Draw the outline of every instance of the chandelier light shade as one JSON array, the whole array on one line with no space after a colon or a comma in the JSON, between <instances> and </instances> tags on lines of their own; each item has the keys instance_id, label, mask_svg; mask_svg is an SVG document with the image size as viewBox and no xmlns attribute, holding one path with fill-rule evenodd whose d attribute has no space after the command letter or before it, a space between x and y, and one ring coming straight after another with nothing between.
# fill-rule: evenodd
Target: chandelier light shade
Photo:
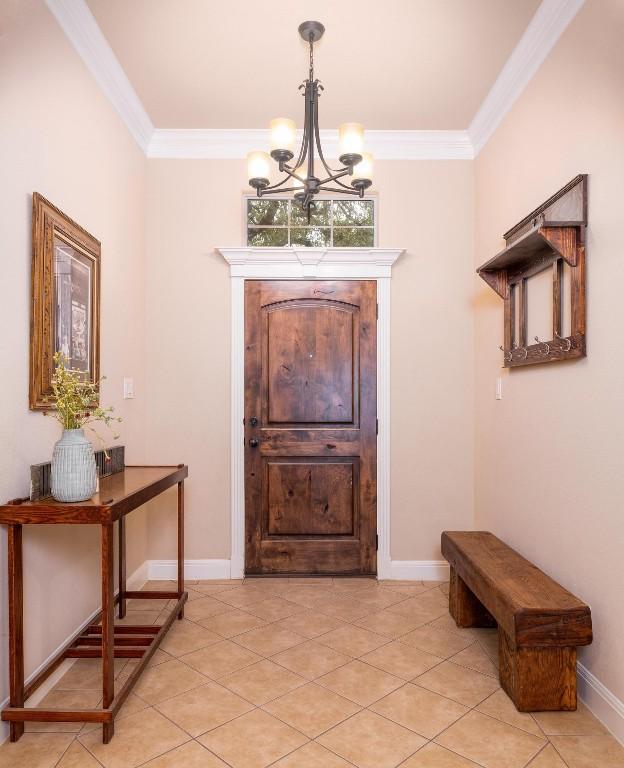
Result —
<instances>
[{"instance_id":1,"label":"chandelier light shade","mask_svg":"<svg viewBox=\"0 0 624 768\"><path fill-rule=\"evenodd\" d=\"M269 155L265 152L258 151L255 151L248 153L247 158L248 174L252 177L259 181L269 183L269 178L271 166Z\"/></svg>"},{"instance_id":2,"label":"chandelier light shade","mask_svg":"<svg viewBox=\"0 0 624 768\"><path fill-rule=\"evenodd\" d=\"M323 87L318 79L314 78L314 43L321 39L325 30L323 25L316 21L305 21L299 27L299 35L309 44L309 76L299 87L305 99L303 138L299 150L295 156L296 124L291 118L276 118L270 122L270 156L264 152L251 152L248 156L248 173L249 183L259 197L272 192L293 192L295 199L307 213L309 219L315 196L322 192L363 197L364 193L372 184L373 161L371 154L364 151L364 128L360 123L351 122L342 124L339 128L339 168L331 168L325 159L320 139L318 104ZM270 182L271 158L275 161L283 178L271 186ZM349 185L343 182L347 177L351 177ZM316 170L317 160L320 167Z\"/></svg>"}]
</instances>

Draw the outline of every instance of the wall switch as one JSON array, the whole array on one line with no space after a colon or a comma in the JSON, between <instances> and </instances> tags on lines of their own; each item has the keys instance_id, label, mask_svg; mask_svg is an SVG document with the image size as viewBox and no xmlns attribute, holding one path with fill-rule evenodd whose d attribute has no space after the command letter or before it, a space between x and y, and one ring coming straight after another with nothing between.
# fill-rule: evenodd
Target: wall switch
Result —
<instances>
[{"instance_id":1,"label":"wall switch","mask_svg":"<svg viewBox=\"0 0 624 768\"><path fill-rule=\"evenodd\" d=\"M502 377L497 377L496 382L495 400L502 400Z\"/></svg>"},{"instance_id":2,"label":"wall switch","mask_svg":"<svg viewBox=\"0 0 624 768\"><path fill-rule=\"evenodd\" d=\"M133 378L129 377L124 377L123 382L123 399L134 399L134 385Z\"/></svg>"}]
</instances>

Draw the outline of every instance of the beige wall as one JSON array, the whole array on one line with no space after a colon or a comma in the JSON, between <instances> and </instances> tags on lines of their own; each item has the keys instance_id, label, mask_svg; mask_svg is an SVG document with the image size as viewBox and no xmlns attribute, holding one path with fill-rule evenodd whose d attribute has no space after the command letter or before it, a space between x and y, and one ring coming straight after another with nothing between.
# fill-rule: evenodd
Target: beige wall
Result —
<instances>
[{"instance_id":1,"label":"beige wall","mask_svg":"<svg viewBox=\"0 0 624 768\"><path fill-rule=\"evenodd\" d=\"M4 23L0 48L0 240L2 247L0 322L0 356L2 371L0 390L0 500L29 494L29 464L47 460L60 433L57 422L28 410L28 368L31 240L31 193L38 190L102 241L102 305L101 368L109 377L103 386L103 403L115 405L126 422L120 426L129 461L143 461L145 397L144 354L144 208L145 158L42 2L29 0L14 6L17 17ZM25 586L26 674L31 673L99 604L97 531L76 527L29 527L25 533ZM6 531L1 530L0 579L2 629L0 702L7 695L6 604ZM129 528L129 573L145 559L144 516L140 514ZM136 400L121 400L123 375L135 377Z\"/></svg>"},{"instance_id":2,"label":"beige wall","mask_svg":"<svg viewBox=\"0 0 624 768\"><path fill-rule=\"evenodd\" d=\"M476 283L476 526L494 531L591 605L595 632L594 644L580 653L580 660L620 699L624 698L624 657L622 603L624 592L622 486L624 475L622 396L624 377L622 348L624 262L622 251L624 153L624 50L620 36L624 23L624 6L620 0L588 0L476 162L478 212L476 261L481 264L501 247L500 234L580 172L589 173L588 288L588 358L580 361L503 372L503 401L494 401L495 379L501 374L502 302L481 280Z\"/></svg>"},{"instance_id":3,"label":"beige wall","mask_svg":"<svg viewBox=\"0 0 624 768\"><path fill-rule=\"evenodd\" d=\"M473 356L472 339L474 182L471 162L378 162L375 186L379 193L379 245L408 250L392 271L392 558L404 560L439 560L439 538L442 528L471 528L473 516ZM190 468L187 502L187 558L229 558L229 451L230 362L229 351L230 275L223 259L214 252L215 246L237 246L243 242L242 195L245 183L245 163L235 161L149 160L148 167L147 240L147 368L148 390L147 455L150 461L186 461ZM151 559L174 557L173 520L169 510L163 510L150 528L149 550Z\"/></svg>"}]
</instances>

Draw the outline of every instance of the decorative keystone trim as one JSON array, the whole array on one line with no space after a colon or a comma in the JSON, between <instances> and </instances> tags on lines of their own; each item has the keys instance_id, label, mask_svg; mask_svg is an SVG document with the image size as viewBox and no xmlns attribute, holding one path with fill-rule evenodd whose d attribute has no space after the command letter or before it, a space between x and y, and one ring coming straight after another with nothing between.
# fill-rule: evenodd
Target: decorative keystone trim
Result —
<instances>
[{"instance_id":1,"label":"decorative keystone trim","mask_svg":"<svg viewBox=\"0 0 624 768\"><path fill-rule=\"evenodd\" d=\"M143 151L147 153L148 146L154 132L154 127L145 109L87 5L86 0L46 0L46 4L71 43L125 123L128 129Z\"/></svg>"},{"instance_id":2,"label":"decorative keystone trim","mask_svg":"<svg viewBox=\"0 0 624 768\"><path fill-rule=\"evenodd\" d=\"M231 277L274 279L320 278L325 279L366 279L390 277L392 265L404 251L403 249L365 248L329 248L325 249L285 247L283 248L216 248L229 265Z\"/></svg>"},{"instance_id":3,"label":"decorative keystone trim","mask_svg":"<svg viewBox=\"0 0 624 768\"><path fill-rule=\"evenodd\" d=\"M543 0L535 14L474 117L467 131L476 157L491 137L500 123L509 111L555 45L566 28L583 5L586 0Z\"/></svg>"}]
</instances>

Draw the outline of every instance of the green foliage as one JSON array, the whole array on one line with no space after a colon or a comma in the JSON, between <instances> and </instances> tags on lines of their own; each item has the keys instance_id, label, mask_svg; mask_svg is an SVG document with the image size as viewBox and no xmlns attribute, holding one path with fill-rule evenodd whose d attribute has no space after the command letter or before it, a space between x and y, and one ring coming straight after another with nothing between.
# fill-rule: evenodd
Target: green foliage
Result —
<instances>
[{"instance_id":1,"label":"green foliage","mask_svg":"<svg viewBox=\"0 0 624 768\"><path fill-rule=\"evenodd\" d=\"M374 247L374 232L373 228L346 227L335 227L333 233L333 243L334 247Z\"/></svg>"},{"instance_id":2,"label":"green foliage","mask_svg":"<svg viewBox=\"0 0 624 768\"><path fill-rule=\"evenodd\" d=\"M121 422L122 418L113 415L114 407L103 408L98 405L100 381L92 382L85 380L84 375L80 370L66 367L67 359L58 351L54 356L55 369L51 380L53 395L46 399L57 408L50 412L59 422L65 430L80 429L95 422L100 422L112 430L112 425L117 422ZM97 436L102 439L93 427L89 427ZM116 440L120 435L114 434Z\"/></svg>"},{"instance_id":3,"label":"green foliage","mask_svg":"<svg viewBox=\"0 0 624 768\"><path fill-rule=\"evenodd\" d=\"M247 199L247 245L257 247L284 247L289 245L311 247L373 247L375 243L374 201L370 200L314 200L309 217L293 199Z\"/></svg>"},{"instance_id":4,"label":"green foliage","mask_svg":"<svg viewBox=\"0 0 624 768\"><path fill-rule=\"evenodd\" d=\"M374 222L373 200L337 200L333 202L333 222L334 226L373 226Z\"/></svg>"},{"instance_id":5,"label":"green foliage","mask_svg":"<svg viewBox=\"0 0 624 768\"><path fill-rule=\"evenodd\" d=\"M282 228L262 227L248 229L248 245L255 247L282 247L288 245L288 229L285 227Z\"/></svg>"},{"instance_id":6,"label":"green foliage","mask_svg":"<svg viewBox=\"0 0 624 768\"><path fill-rule=\"evenodd\" d=\"M306 211L302 210L301 206L293 201L291 203L291 226L326 225L330 225L330 201L326 200L315 200L312 204L310 212L310 220L308 223L308 216Z\"/></svg>"},{"instance_id":7,"label":"green foliage","mask_svg":"<svg viewBox=\"0 0 624 768\"><path fill-rule=\"evenodd\" d=\"M288 221L288 200L282 199L278 200L274 199L248 199L247 204L247 216L248 224L252 225L269 226L287 225Z\"/></svg>"},{"instance_id":8,"label":"green foliage","mask_svg":"<svg viewBox=\"0 0 624 768\"><path fill-rule=\"evenodd\" d=\"M330 245L331 231L329 228L310 227L300 227L291 229L291 245L310 247L326 247Z\"/></svg>"}]
</instances>

